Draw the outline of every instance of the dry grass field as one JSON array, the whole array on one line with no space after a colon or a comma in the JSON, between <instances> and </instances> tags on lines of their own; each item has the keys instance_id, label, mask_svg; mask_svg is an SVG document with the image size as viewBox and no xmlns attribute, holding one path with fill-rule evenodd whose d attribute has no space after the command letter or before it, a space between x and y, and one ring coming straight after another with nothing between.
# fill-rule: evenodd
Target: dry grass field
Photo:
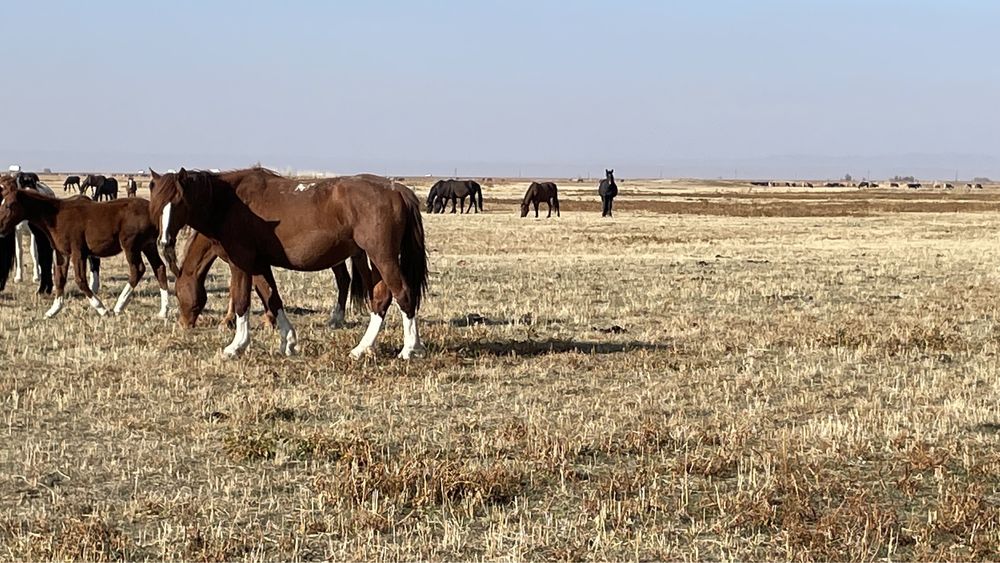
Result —
<instances>
[{"instance_id":1,"label":"dry grass field","mask_svg":"<svg viewBox=\"0 0 1000 563\"><path fill-rule=\"evenodd\" d=\"M317 559L700 559L883 560L1000 559L1000 190L938 192L754 188L711 182L623 180L614 220L601 220L594 185L563 182L561 219L520 219L515 211L526 181L485 185L486 215L424 215L431 262L431 292L420 314L429 357L407 363L394 358L402 342L399 313L390 314L374 360L352 361L347 356L367 324L356 312L344 330L324 325L335 294L328 273L279 272L278 281L301 339L301 356L281 357L276 332L255 325L248 355L230 362L219 354L232 335L215 327L225 309L228 271L217 264L210 280L209 310L192 332L154 318L159 298L149 276L122 317L100 319L73 287L65 309L54 321L41 319L51 299L36 297L31 282L10 285L0 296L0 559L312 560ZM123 257L105 260L102 298L112 304L126 277ZM412 185L426 195L427 180Z\"/></svg>"}]
</instances>

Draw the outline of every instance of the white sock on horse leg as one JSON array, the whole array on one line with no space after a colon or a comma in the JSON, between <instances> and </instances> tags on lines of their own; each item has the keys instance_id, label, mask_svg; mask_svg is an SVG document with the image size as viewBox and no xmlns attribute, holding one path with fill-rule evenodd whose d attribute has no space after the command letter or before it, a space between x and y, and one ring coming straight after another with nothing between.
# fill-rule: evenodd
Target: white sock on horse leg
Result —
<instances>
[{"instance_id":1,"label":"white sock on horse leg","mask_svg":"<svg viewBox=\"0 0 1000 563\"><path fill-rule=\"evenodd\" d=\"M283 308L278 310L276 318L280 336L280 351L287 356L294 356L297 352L297 337L294 329L287 316Z\"/></svg>"},{"instance_id":2,"label":"white sock on horse leg","mask_svg":"<svg viewBox=\"0 0 1000 563\"><path fill-rule=\"evenodd\" d=\"M169 291L165 289L160 289L160 309L158 315L161 318L166 318L168 310L169 302Z\"/></svg>"},{"instance_id":3,"label":"white sock on horse leg","mask_svg":"<svg viewBox=\"0 0 1000 563\"><path fill-rule=\"evenodd\" d=\"M356 359L367 353L375 343L383 321L383 317L371 312L369 326L358 345L349 354Z\"/></svg>"},{"instance_id":4,"label":"white sock on horse leg","mask_svg":"<svg viewBox=\"0 0 1000 563\"><path fill-rule=\"evenodd\" d=\"M108 312L101 300L95 295L88 299L91 306L97 311L100 316L105 316Z\"/></svg>"},{"instance_id":5,"label":"white sock on horse leg","mask_svg":"<svg viewBox=\"0 0 1000 563\"><path fill-rule=\"evenodd\" d=\"M134 288L130 283L126 282L113 309L113 311L116 315L121 313L127 305L131 298Z\"/></svg>"},{"instance_id":6,"label":"white sock on horse leg","mask_svg":"<svg viewBox=\"0 0 1000 563\"><path fill-rule=\"evenodd\" d=\"M401 310L403 325L403 348L399 354L399 358L406 359L410 359L414 357L422 357L426 349L420 339L417 324L416 316L410 318Z\"/></svg>"},{"instance_id":7,"label":"white sock on horse leg","mask_svg":"<svg viewBox=\"0 0 1000 563\"><path fill-rule=\"evenodd\" d=\"M96 294L100 288L100 274L99 270L90 270L90 281L89 285L92 292Z\"/></svg>"},{"instance_id":8,"label":"white sock on horse leg","mask_svg":"<svg viewBox=\"0 0 1000 563\"><path fill-rule=\"evenodd\" d=\"M45 318L51 318L60 312L63 307L64 301L64 296L56 296L49 310L45 314Z\"/></svg>"},{"instance_id":9,"label":"white sock on horse leg","mask_svg":"<svg viewBox=\"0 0 1000 563\"><path fill-rule=\"evenodd\" d=\"M30 237L30 253L32 258L33 268L33 281L38 283L41 273L41 268L39 264L39 256L35 234L31 232Z\"/></svg>"},{"instance_id":10,"label":"white sock on horse leg","mask_svg":"<svg viewBox=\"0 0 1000 563\"><path fill-rule=\"evenodd\" d=\"M242 351L246 349L250 342L249 325L248 319L249 315L249 309L245 314L236 316L236 329L233 341L223 351L224 355L232 358L238 356Z\"/></svg>"},{"instance_id":11,"label":"white sock on horse leg","mask_svg":"<svg viewBox=\"0 0 1000 563\"><path fill-rule=\"evenodd\" d=\"M15 249L15 270L14 281L19 282L23 281L23 272L22 268L23 256L23 251L21 247L21 239L22 227L23 223L17 226L11 236L13 236L15 241L14 245Z\"/></svg>"}]
</instances>

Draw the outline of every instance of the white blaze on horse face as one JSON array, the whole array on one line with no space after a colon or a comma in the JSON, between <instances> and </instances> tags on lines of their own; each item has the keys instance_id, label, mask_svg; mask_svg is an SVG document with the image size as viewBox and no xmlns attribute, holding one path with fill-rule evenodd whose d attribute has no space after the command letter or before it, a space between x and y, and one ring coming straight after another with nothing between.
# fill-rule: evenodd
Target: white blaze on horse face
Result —
<instances>
[{"instance_id":1,"label":"white blaze on horse face","mask_svg":"<svg viewBox=\"0 0 1000 563\"><path fill-rule=\"evenodd\" d=\"M91 296L88 300L91 306L97 311L100 316L105 316L108 312L100 299L95 296Z\"/></svg>"},{"instance_id":2,"label":"white blaze on horse face","mask_svg":"<svg viewBox=\"0 0 1000 563\"><path fill-rule=\"evenodd\" d=\"M280 347L281 352L287 356L294 356L297 352L297 339L295 331L287 316L283 308L278 310L276 318L281 340Z\"/></svg>"},{"instance_id":3,"label":"white blaze on horse face","mask_svg":"<svg viewBox=\"0 0 1000 563\"><path fill-rule=\"evenodd\" d=\"M242 351L246 349L250 341L248 317L249 317L249 309L245 314L236 316L236 330L233 341L223 351L224 355L231 358L238 356Z\"/></svg>"},{"instance_id":4,"label":"white blaze on horse face","mask_svg":"<svg viewBox=\"0 0 1000 563\"><path fill-rule=\"evenodd\" d=\"M169 245L168 234L169 225L172 203L168 202L164 207L161 214L161 244L165 245Z\"/></svg>"},{"instance_id":5,"label":"white blaze on horse face","mask_svg":"<svg viewBox=\"0 0 1000 563\"><path fill-rule=\"evenodd\" d=\"M401 311L403 323L403 336L404 343L403 348L399 354L399 358L407 360L416 357L423 357L426 349L420 339L417 324L416 317L411 318Z\"/></svg>"},{"instance_id":6,"label":"white blaze on horse face","mask_svg":"<svg viewBox=\"0 0 1000 563\"><path fill-rule=\"evenodd\" d=\"M58 314L61 310L63 306L64 302L64 298L61 296L57 296L54 300L52 305L49 310L44 314L45 318L51 318Z\"/></svg>"},{"instance_id":7,"label":"white blaze on horse face","mask_svg":"<svg viewBox=\"0 0 1000 563\"><path fill-rule=\"evenodd\" d=\"M116 315L121 313L123 311L130 300L134 289L132 285L126 282L125 286L123 288L113 309L113 311Z\"/></svg>"},{"instance_id":8,"label":"white blaze on horse face","mask_svg":"<svg viewBox=\"0 0 1000 563\"><path fill-rule=\"evenodd\" d=\"M167 316L169 301L169 291L165 289L160 289L160 301L161 299L160 309L157 315L161 318L166 318Z\"/></svg>"},{"instance_id":9,"label":"white blaze on horse face","mask_svg":"<svg viewBox=\"0 0 1000 563\"><path fill-rule=\"evenodd\" d=\"M356 359L369 352L377 337L383 321L383 317L371 312L369 326L358 345L350 352L350 356Z\"/></svg>"}]
</instances>

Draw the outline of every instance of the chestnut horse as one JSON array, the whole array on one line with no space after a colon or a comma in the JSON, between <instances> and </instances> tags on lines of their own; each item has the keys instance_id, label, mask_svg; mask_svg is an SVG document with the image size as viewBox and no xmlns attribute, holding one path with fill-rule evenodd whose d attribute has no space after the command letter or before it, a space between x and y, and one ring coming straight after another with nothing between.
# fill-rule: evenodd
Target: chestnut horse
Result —
<instances>
[{"instance_id":1,"label":"chestnut horse","mask_svg":"<svg viewBox=\"0 0 1000 563\"><path fill-rule=\"evenodd\" d=\"M97 204L84 196L63 200L16 187L13 182L4 177L0 182L0 233L9 236L19 222L26 221L42 229L56 251L55 284L55 300L44 316L49 319L59 313L64 303L64 293L70 262L73 266L77 285L100 315L106 315L108 311L86 282L85 267L89 257L109 257L124 251L130 269L129 278L113 309L116 314L123 311L145 270L141 255L145 255L159 282L161 300L160 317L166 317L169 294L165 266L156 249L157 230L148 213L148 201L136 198Z\"/></svg>"},{"instance_id":2,"label":"chestnut horse","mask_svg":"<svg viewBox=\"0 0 1000 563\"><path fill-rule=\"evenodd\" d=\"M326 270L363 251L368 257L372 267L371 321L361 341L350 353L355 359L371 351L393 297L403 313L403 347L399 356L405 359L424 354L415 318L427 285L427 259L419 201L410 188L378 176L366 175L326 179L305 183L259 168L224 173L188 172L182 168L179 172L160 175L150 170L155 181L149 211L159 222L161 244L173 247L179 228L187 225L220 245L231 270L230 291L236 315L236 334L223 353L233 358L249 346L249 301L253 275L266 275L272 266L301 271ZM296 353L297 339L277 291L271 292L268 309L275 311L281 340L281 352L287 355Z\"/></svg>"},{"instance_id":3,"label":"chestnut horse","mask_svg":"<svg viewBox=\"0 0 1000 563\"><path fill-rule=\"evenodd\" d=\"M195 232L194 236L189 240L175 285L180 314L178 320L182 327L189 328L194 327L207 301L205 282L210 269L215 260L221 257L222 249L215 243L200 233ZM360 269L367 269L367 258L362 254L352 258L351 263L355 274L350 273L345 263L338 264L332 268L338 291L338 301L331 311L328 323L331 327L342 327L345 317L348 297L355 308L360 308L368 296L364 283L366 279L370 280L370 271L366 274ZM268 268L268 274L253 276L253 287L265 308L265 322L274 328L276 324L277 312L269 309L270 297L275 285L273 276ZM232 299L222 324L230 325L234 322L235 316Z\"/></svg>"},{"instance_id":4,"label":"chestnut horse","mask_svg":"<svg viewBox=\"0 0 1000 563\"><path fill-rule=\"evenodd\" d=\"M533 204L536 218L538 217L538 210L540 202L547 202L549 207L547 218L550 218L554 207L558 218L560 214L557 185L553 182L531 182L521 204L521 218L526 217L529 211L529 205Z\"/></svg>"}]
</instances>

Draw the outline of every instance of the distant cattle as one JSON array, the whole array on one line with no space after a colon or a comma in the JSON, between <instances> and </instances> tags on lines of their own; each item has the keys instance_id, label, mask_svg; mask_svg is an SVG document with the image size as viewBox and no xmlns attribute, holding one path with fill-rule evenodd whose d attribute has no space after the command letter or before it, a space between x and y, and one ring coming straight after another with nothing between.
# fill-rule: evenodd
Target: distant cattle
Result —
<instances>
[{"instance_id":1,"label":"distant cattle","mask_svg":"<svg viewBox=\"0 0 1000 563\"><path fill-rule=\"evenodd\" d=\"M844 183L838 182L827 182L824 187L846 187Z\"/></svg>"},{"instance_id":2,"label":"distant cattle","mask_svg":"<svg viewBox=\"0 0 1000 563\"><path fill-rule=\"evenodd\" d=\"M752 181L749 183L753 186L762 186L767 187L770 183L766 181Z\"/></svg>"},{"instance_id":3,"label":"distant cattle","mask_svg":"<svg viewBox=\"0 0 1000 563\"><path fill-rule=\"evenodd\" d=\"M982 189L983 187L981 183L977 183L974 185L975 189Z\"/></svg>"},{"instance_id":4,"label":"distant cattle","mask_svg":"<svg viewBox=\"0 0 1000 563\"><path fill-rule=\"evenodd\" d=\"M899 187L899 183L897 182L891 182L890 185L891 188L897 188Z\"/></svg>"},{"instance_id":5,"label":"distant cattle","mask_svg":"<svg viewBox=\"0 0 1000 563\"><path fill-rule=\"evenodd\" d=\"M954 185L950 183L946 183L944 187L949 190L954 189Z\"/></svg>"},{"instance_id":6,"label":"distant cattle","mask_svg":"<svg viewBox=\"0 0 1000 563\"><path fill-rule=\"evenodd\" d=\"M870 183L867 181L863 181L859 183L858 184L857 188L866 188L870 186Z\"/></svg>"},{"instance_id":7,"label":"distant cattle","mask_svg":"<svg viewBox=\"0 0 1000 563\"><path fill-rule=\"evenodd\" d=\"M907 183L906 186L910 189L918 189L922 187L922 184L918 183Z\"/></svg>"}]
</instances>

